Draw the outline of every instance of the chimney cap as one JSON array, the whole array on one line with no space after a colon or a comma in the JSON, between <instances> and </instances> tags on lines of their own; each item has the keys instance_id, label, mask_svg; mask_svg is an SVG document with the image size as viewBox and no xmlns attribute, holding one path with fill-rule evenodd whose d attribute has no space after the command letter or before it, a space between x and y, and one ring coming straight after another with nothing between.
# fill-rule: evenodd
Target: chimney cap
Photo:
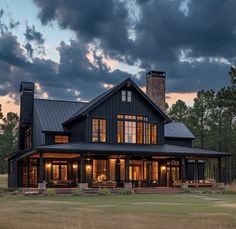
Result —
<instances>
[{"instance_id":1,"label":"chimney cap","mask_svg":"<svg viewBox=\"0 0 236 229\"><path fill-rule=\"evenodd\" d=\"M35 87L33 82L21 82L20 88L20 92L24 91L25 90L34 92L32 91L34 91L34 87Z\"/></svg>"},{"instance_id":2,"label":"chimney cap","mask_svg":"<svg viewBox=\"0 0 236 229\"><path fill-rule=\"evenodd\" d=\"M146 76L147 78L152 77L156 77L165 78L166 76L166 72L162 71L150 70L151 71L147 72Z\"/></svg>"}]
</instances>

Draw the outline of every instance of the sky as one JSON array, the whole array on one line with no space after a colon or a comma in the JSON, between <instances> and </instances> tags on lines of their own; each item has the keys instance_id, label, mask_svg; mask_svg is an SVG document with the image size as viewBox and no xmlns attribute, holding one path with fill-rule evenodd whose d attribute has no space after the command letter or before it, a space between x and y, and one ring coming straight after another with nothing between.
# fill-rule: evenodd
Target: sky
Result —
<instances>
[{"instance_id":1,"label":"sky","mask_svg":"<svg viewBox=\"0 0 236 229\"><path fill-rule=\"evenodd\" d=\"M145 74L150 70L161 70L167 73L166 83L167 101L170 105L180 98L191 106L197 91L210 89L217 90L230 84L228 73L230 66L236 64L236 0L230 0L135 0L29 0L0 0L0 102L5 113L10 111L19 112L19 87L21 81L35 82L36 88L35 97L42 98L78 101L88 101L112 86L129 77L145 90Z\"/></svg>"}]
</instances>

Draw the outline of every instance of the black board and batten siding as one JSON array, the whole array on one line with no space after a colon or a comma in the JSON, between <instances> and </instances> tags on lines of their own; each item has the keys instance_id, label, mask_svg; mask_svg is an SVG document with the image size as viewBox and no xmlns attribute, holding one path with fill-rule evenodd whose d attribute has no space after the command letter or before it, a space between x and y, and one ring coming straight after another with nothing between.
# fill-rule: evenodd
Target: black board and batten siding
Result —
<instances>
[{"instance_id":1,"label":"black board and batten siding","mask_svg":"<svg viewBox=\"0 0 236 229\"><path fill-rule=\"evenodd\" d=\"M138 115L147 116L149 121L153 122L157 124L157 143L161 145L164 144L164 121L162 116L132 87L127 87L125 86L111 96L106 99L106 100L89 112L87 126L87 142L91 142L92 118L105 118L107 121L107 143L116 144L117 142L117 114ZM127 90L132 92L132 102L121 102L121 90Z\"/></svg>"}]
</instances>

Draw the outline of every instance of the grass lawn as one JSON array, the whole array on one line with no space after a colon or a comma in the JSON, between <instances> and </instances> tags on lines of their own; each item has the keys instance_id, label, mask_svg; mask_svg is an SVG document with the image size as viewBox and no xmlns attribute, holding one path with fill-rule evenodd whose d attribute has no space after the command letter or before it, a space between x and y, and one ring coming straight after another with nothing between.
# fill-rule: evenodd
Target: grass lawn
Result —
<instances>
[{"instance_id":1,"label":"grass lawn","mask_svg":"<svg viewBox=\"0 0 236 229\"><path fill-rule=\"evenodd\" d=\"M8 179L7 181L8 177L7 174L2 175L4 174L0 174L0 188L7 188L7 187Z\"/></svg>"},{"instance_id":2,"label":"grass lawn","mask_svg":"<svg viewBox=\"0 0 236 229\"><path fill-rule=\"evenodd\" d=\"M117 229L173 229L203 229L213 228L216 229L236 229L236 195L222 195L211 194L207 195L187 194L163 195L165 194L145 195L137 194L125 196L120 195L106 196L83 196L79 197L69 196L58 196L50 197L30 196L26 197L5 195L0 198L0 228L3 229L37 229L41 228L46 229L52 228L61 229L104 229L108 228Z\"/></svg>"}]
</instances>

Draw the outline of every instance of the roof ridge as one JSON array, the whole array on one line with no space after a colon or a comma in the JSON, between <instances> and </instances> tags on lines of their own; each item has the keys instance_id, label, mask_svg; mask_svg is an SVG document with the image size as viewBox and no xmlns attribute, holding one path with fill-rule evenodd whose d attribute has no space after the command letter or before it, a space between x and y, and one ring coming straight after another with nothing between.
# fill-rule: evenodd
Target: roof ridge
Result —
<instances>
[{"instance_id":1,"label":"roof ridge","mask_svg":"<svg viewBox=\"0 0 236 229\"><path fill-rule=\"evenodd\" d=\"M82 103L87 104L90 102L80 101L72 101L66 100L52 99L46 99L34 98L34 100L48 101L57 102L63 102L78 103Z\"/></svg>"}]
</instances>

